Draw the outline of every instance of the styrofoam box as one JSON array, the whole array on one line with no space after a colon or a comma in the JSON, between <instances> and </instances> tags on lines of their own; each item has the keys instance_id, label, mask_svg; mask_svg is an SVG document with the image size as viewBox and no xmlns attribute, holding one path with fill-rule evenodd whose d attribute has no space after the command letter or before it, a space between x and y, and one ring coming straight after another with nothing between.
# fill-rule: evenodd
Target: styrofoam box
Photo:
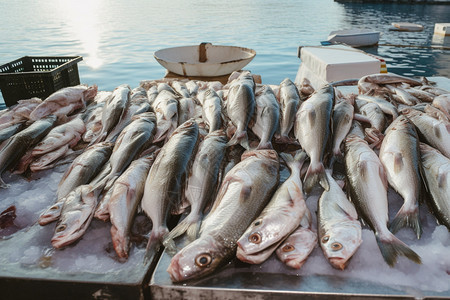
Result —
<instances>
[{"instance_id":1,"label":"styrofoam box","mask_svg":"<svg viewBox=\"0 0 450 300\"><path fill-rule=\"evenodd\" d=\"M381 62L377 59L360 50L348 46L338 45L333 46L319 47L302 47L300 55L301 61L317 78L329 82L334 82L347 79L360 78L363 76L371 74L380 73Z\"/></svg>"}]
</instances>

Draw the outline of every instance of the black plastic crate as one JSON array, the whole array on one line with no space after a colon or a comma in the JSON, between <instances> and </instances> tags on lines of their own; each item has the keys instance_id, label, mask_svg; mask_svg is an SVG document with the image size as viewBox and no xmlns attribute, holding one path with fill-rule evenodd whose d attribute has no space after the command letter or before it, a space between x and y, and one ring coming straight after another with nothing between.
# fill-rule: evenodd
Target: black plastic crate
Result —
<instances>
[{"instance_id":1,"label":"black plastic crate","mask_svg":"<svg viewBox=\"0 0 450 300\"><path fill-rule=\"evenodd\" d=\"M78 68L77 63L83 59L81 56L59 57L49 57L25 56L21 58L0 66L0 86L6 106L11 106L17 103L18 100L27 99L34 97L44 99L54 92L62 88L80 84Z\"/></svg>"}]
</instances>

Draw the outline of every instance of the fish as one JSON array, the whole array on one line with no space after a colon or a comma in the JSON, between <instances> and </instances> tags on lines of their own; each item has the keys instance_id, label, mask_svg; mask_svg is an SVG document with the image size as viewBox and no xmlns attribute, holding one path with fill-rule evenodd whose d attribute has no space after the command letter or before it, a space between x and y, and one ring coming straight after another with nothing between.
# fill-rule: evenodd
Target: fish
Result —
<instances>
[{"instance_id":1,"label":"fish","mask_svg":"<svg viewBox=\"0 0 450 300\"><path fill-rule=\"evenodd\" d=\"M193 120L188 120L177 128L161 149L146 178L144 192L141 203L141 206L146 215L151 219L153 225L148 242L144 261L147 260L162 246L163 238L169 231L167 227L167 219L172 208L180 202L182 183L182 178L186 176L188 164L192 157L197 143L199 133L198 124Z\"/></svg>"},{"instance_id":2,"label":"fish","mask_svg":"<svg viewBox=\"0 0 450 300\"><path fill-rule=\"evenodd\" d=\"M161 82L157 84L157 89L158 93L161 93L161 91L166 91L174 95L176 95L177 94L175 90L166 82Z\"/></svg>"},{"instance_id":3,"label":"fish","mask_svg":"<svg viewBox=\"0 0 450 300\"><path fill-rule=\"evenodd\" d=\"M198 106L196 102L193 98L182 98L178 100L178 124L182 124L188 120L192 118L196 118L200 116L199 112L201 110L200 109L196 107Z\"/></svg>"},{"instance_id":4,"label":"fish","mask_svg":"<svg viewBox=\"0 0 450 300\"><path fill-rule=\"evenodd\" d=\"M29 165L29 169L33 172L37 172L39 171L53 168L58 160L63 157L67 156L73 153L74 153L74 151L70 149L68 144L64 145L59 148L53 151L42 155L33 159L33 160Z\"/></svg>"},{"instance_id":5,"label":"fish","mask_svg":"<svg viewBox=\"0 0 450 300\"><path fill-rule=\"evenodd\" d=\"M407 117L415 126L422 141L423 141L434 147L440 151L444 155L448 158L450 158L450 125L440 121L426 114L414 109L407 108L402 110L401 109L401 113Z\"/></svg>"},{"instance_id":6,"label":"fish","mask_svg":"<svg viewBox=\"0 0 450 300\"><path fill-rule=\"evenodd\" d=\"M383 98L366 95L358 95L356 99L358 100L362 100L368 102L376 103L385 114L391 115L393 120L397 118L398 116L398 111L396 107L391 103Z\"/></svg>"},{"instance_id":7,"label":"fish","mask_svg":"<svg viewBox=\"0 0 450 300\"><path fill-rule=\"evenodd\" d=\"M128 258L130 247L130 234L132 223L138 207L143 195L145 183L142 179L147 177L149 171L159 151L156 151L151 154L133 161L123 174L116 180L111 190L111 194L108 203L108 211L110 216L111 226L110 230L114 248L119 258Z\"/></svg>"},{"instance_id":8,"label":"fish","mask_svg":"<svg viewBox=\"0 0 450 300\"><path fill-rule=\"evenodd\" d=\"M330 190L323 192L318 201L318 227L319 243L325 256L332 267L343 271L347 266L351 258L362 243L362 233L361 224L358 219L358 215L356 210L352 203L348 200L346 195L338 184L331 175L332 171L327 169L327 174Z\"/></svg>"},{"instance_id":9,"label":"fish","mask_svg":"<svg viewBox=\"0 0 450 300\"><path fill-rule=\"evenodd\" d=\"M356 100L355 103L358 110L362 115L367 117L370 121L371 122L371 126L376 129L380 132L383 133L386 127L386 119L384 114L382 110L377 103L372 102L368 102L361 100Z\"/></svg>"},{"instance_id":10,"label":"fish","mask_svg":"<svg viewBox=\"0 0 450 300\"><path fill-rule=\"evenodd\" d=\"M158 95L152 105L154 112L155 110L157 121L157 130L155 134L154 142L156 143L166 139L174 132L178 125L178 102L175 98L175 95L163 89Z\"/></svg>"},{"instance_id":11,"label":"fish","mask_svg":"<svg viewBox=\"0 0 450 300\"><path fill-rule=\"evenodd\" d=\"M90 185L84 185L81 189L80 193L77 194L78 197L68 197L62 206L60 217L56 225L54 234L51 240L52 246L56 249L61 249L71 244L80 238L81 238L89 226L91 222L97 202L97 196Z\"/></svg>"},{"instance_id":12,"label":"fish","mask_svg":"<svg viewBox=\"0 0 450 300\"><path fill-rule=\"evenodd\" d=\"M393 84L401 83L405 83L411 86L421 86L423 82L408 77L390 73L391 74L383 74L373 74L364 76L360 78L358 82L358 86L359 94L367 94L370 90L379 88L380 85Z\"/></svg>"},{"instance_id":13,"label":"fish","mask_svg":"<svg viewBox=\"0 0 450 300\"><path fill-rule=\"evenodd\" d=\"M424 143L420 143L420 157L423 167L423 179L431 197L427 197L427 202L433 213L439 222L441 224L446 226L449 231L450 229L450 159L441 154L438 150Z\"/></svg>"},{"instance_id":14,"label":"fish","mask_svg":"<svg viewBox=\"0 0 450 300\"><path fill-rule=\"evenodd\" d=\"M279 159L276 150L252 150L244 152L241 162L228 172L223 181L213 207L204 221L203 221L199 238L182 249L173 257L167 270L173 282L180 282L195 279L209 275L228 262L236 254L237 241L253 221L260 213L271 197L279 182Z\"/></svg>"},{"instance_id":15,"label":"fish","mask_svg":"<svg viewBox=\"0 0 450 300\"><path fill-rule=\"evenodd\" d=\"M317 182L327 191L329 187L323 163L323 157L328 141L331 136L332 124L332 114L334 103L334 88L330 85L324 85L321 89L317 90L312 96L302 103L297 113L294 128L294 134L301 146L306 152L310 158L310 163L304 181L304 189L308 195Z\"/></svg>"},{"instance_id":16,"label":"fish","mask_svg":"<svg viewBox=\"0 0 450 300\"><path fill-rule=\"evenodd\" d=\"M227 98L225 102L226 112L230 120L236 128L236 131L227 144L230 146L239 144L247 150L250 148L249 144L247 131L250 120L253 116L256 104L255 97L255 86L253 78L249 79L248 72L243 72L233 83L230 87Z\"/></svg>"},{"instance_id":17,"label":"fish","mask_svg":"<svg viewBox=\"0 0 450 300\"><path fill-rule=\"evenodd\" d=\"M293 139L289 137L289 135L293 127L294 127L295 117L301 102L299 92L297 88L293 82L289 78L285 78L280 84L279 92L279 96L278 96L281 108L280 126L280 130L279 137L276 139L281 143L292 142Z\"/></svg>"},{"instance_id":18,"label":"fish","mask_svg":"<svg viewBox=\"0 0 450 300\"><path fill-rule=\"evenodd\" d=\"M333 119L332 126L333 124L332 149L332 157L330 161L330 166L333 166L335 161L343 161L343 155L341 151L341 145L350 130L352 124L354 112L354 107L349 101L343 100L335 105L333 111Z\"/></svg>"},{"instance_id":19,"label":"fish","mask_svg":"<svg viewBox=\"0 0 450 300\"><path fill-rule=\"evenodd\" d=\"M395 234L400 228L407 227L411 227L415 232L418 239L421 237L422 229L419 213L419 202L423 193L422 189L420 152L419 147L419 139L414 126L406 117L402 115L395 119L388 128L380 149L379 158L386 172L388 183L404 198L404 203L391 223L389 229Z\"/></svg>"},{"instance_id":20,"label":"fish","mask_svg":"<svg viewBox=\"0 0 450 300\"><path fill-rule=\"evenodd\" d=\"M408 93L420 100L422 102L432 102L436 95L435 95L424 90L423 90L416 88L405 88L404 90Z\"/></svg>"},{"instance_id":21,"label":"fish","mask_svg":"<svg viewBox=\"0 0 450 300\"><path fill-rule=\"evenodd\" d=\"M132 122L122 130L114 145L111 155L107 163L110 169L109 174L97 185L103 185L106 190L110 189L114 182L120 175L139 154L143 150L149 147L153 142L153 138L156 131L156 118L154 112L146 112L137 115L132 118Z\"/></svg>"},{"instance_id":22,"label":"fish","mask_svg":"<svg viewBox=\"0 0 450 300\"><path fill-rule=\"evenodd\" d=\"M55 115L50 115L34 122L30 126L11 137L0 151L0 188L7 188L10 186L5 183L1 177L4 171L15 166L26 152L29 149L38 143L54 126L57 119Z\"/></svg>"},{"instance_id":23,"label":"fish","mask_svg":"<svg viewBox=\"0 0 450 300\"><path fill-rule=\"evenodd\" d=\"M221 170L224 160L227 141L226 135L223 130L218 130L208 134L200 144L194 158L192 166L187 181L184 196L186 201L190 204L191 208L190 213L174 228L170 232L164 239L163 243L170 251L174 251L176 247L174 239L182 234L186 233L188 241L192 241L197 239L203 217L203 212L208 204L213 201L217 192L217 187L219 182Z\"/></svg>"},{"instance_id":24,"label":"fish","mask_svg":"<svg viewBox=\"0 0 450 300\"><path fill-rule=\"evenodd\" d=\"M58 185L57 194L57 199L62 198L78 186L89 183L100 171L111 155L114 144L110 142L100 142L102 143L95 144L89 147L73 161L71 165L67 168Z\"/></svg>"},{"instance_id":25,"label":"fish","mask_svg":"<svg viewBox=\"0 0 450 300\"><path fill-rule=\"evenodd\" d=\"M87 107L85 112L82 114L82 118L85 124L86 130L82 137L83 141L88 143L92 141L96 137L99 135L102 129L102 115L103 109L107 100L112 96L112 92L107 92L101 91L97 93L97 94L92 103Z\"/></svg>"},{"instance_id":26,"label":"fish","mask_svg":"<svg viewBox=\"0 0 450 300\"><path fill-rule=\"evenodd\" d=\"M417 104L421 101L403 89L398 87L395 87L390 85L386 85L386 86L392 93L391 98L396 102L412 106Z\"/></svg>"},{"instance_id":27,"label":"fish","mask_svg":"<svg viewBox=\"0 0 450 300\"><path fill-rule=\"evenodd\" d=\"M158 94L157 86L151 86L147 91L147 96L149 104L153 107L153 103L155 100Z\"/></svg>"},{"instance_id":28,"label":"fish","mask_svg":"<svg viewBox=\"0 0 450 300\"><path fill-rule=\"evenodd\" d=\"M57 116L59 120L69 115L78 109L86 107L86 102L91 101L96 95L99 88L95 85L90 86L84 85L76 85L78 86L65 87L51 94L30 113L30 120L35 121L51 114Z\"/></svg>"},{"instance_id":29,"label":"fish","mask_svg":"<svg viewBox=\"0 0 450 300\"><path fill-rule=\"evenodd\" d=\"M450 94L444 94L434 98L432 102L432 105L440 110L446 115L449 120L450 118Z\"/></svg>"},{"instance_id":30,"label":"fish","mask_svg":"<svg viewBox=\"0 0 450 300\"><path fill-rule=\"evenodd\" d=\"M91 141L90 145L104 141L108 135L120 121L124 115L129 104L129 101L131 90L129 86L124 84L115 88L111 96L107 99L102 112L102 129L99 135L95 140Z\"/></svg>"},{"instance_id":31,"label":"fish","mask_svg":"<svg viewBox=\"0 0 450 300\"><path fill-rule=\"evenodd\" d=\"M307 209L298 228L285 239L280 245L275 252L279 260L289 267L295 269L300 269L306 261L307 258L317 245L318 238L317 236L317 232L312 225L312 217L311 212Z\"/></svg>"},{"instance_id":32,"label":"fish","mask_svg":"<svg viewBox=\"0 0 450 300\"><path fill-rule=\"evenodd\" d=\"M201 93L202 97L200 97L202 104L202 114L203 120L207 123L209 129L209 133L219 130L222 126L222 112L221 99L216 92L212 89L208 89L204 91L206 92Z\"/></svg>"},{"instance_id":33,"label":"fish","mask_svg":"<svg viewBox=\"0 0 450 300\"><path fill-rule=\"evenodd\" d=\"M191 94L190 94L188 89L185 84L179 81L175 80L176 81L172 81L171 84L172 88L183 98L191 98Z\"/></svg>"},{"instance_id":34,"label":"fish","mask_svg":"<svg viewBox=\"0 0 450 300\"><path fill-rule=\"evenodd\" d=\"M24 122L16 123L6 128L0 130L0 144L8 139L14 135L19 132L26 127L26 121L22 121ZM1 150L1 146L0 148Z\"/></svg>"},{"instance_id":35,"label":"fish","mask_svg":"<svg viewBox=\"0 0 450 300\"><path fill-rule=\"evenodd\" d=\"M42 103L42 100L39 98L34 97L34 98L23 100L19 100L16 105L14 105L5 110L1 111L0 118L0 130L6 129L18 123L27 122L30 118L30 114L38 105Z\"/></svg>"},{"instance_id":36,"label":"fish","mask_svg":"<svg viewBox=\"0 0 450 300\"><path fill-rule=\"evenodd\" d=\"M388 230L388 212L387 189L388 184L384 168L378 157L375 153L368 145L366 141L355 135L348 135L345 141L345 161L348 186L351 196L351 200L354 204L358 214L362 219L374 232L377 243L384 260L390 267L394 266L399 255L404 256L416 263L421 264L421 257L411 249Z\"/></svg>"},{"instance_id":37,"label":"fish","mask_svg":"<svg viewBox=\"0 0 450 300\"><path fill-rule=\"evenodd\" d=\"M237 257L241 261L254 264L258 264L264 261L277 249L278 245L298 227L307 209L300 176L301 169L308 156L304 151L298 150L294 157L286 153L279 154L287 164L291 172L289 177L276 191L261 213L238 240Z\"/></svg>"},{"instance_id":38,"label":"fish","mask_svg":"<svg viewBox=\"0 0 450 300\"><path fill-rule=\"evenodd\" d=\"M256 98L255 117L255 123L251 126L251 130L257 135L260 141L256 149L272 149L272 138L279 127L280 113L280 107L274 93L271 88L267 85L263 85L256 94Z\"/></svg>"},{"instance_id":39,"label":"fish","mask_svg":"<svg viewBox=\"0 0 450 300\"><path fill-rule=\"evenodd\" d=\"M76 198L81 198L81 192L86 189L86 185L81 185L72 190L68 194L63 197L59 198L54 204L48 207L45 211L40 214L38 221L39 225L44 226L59 219L61 215L61 211L63 206L67 199ZM68 201L72 201L74 200L70 200Z\"/></svg>"},{"instance_id":40,"label":"fish","mask_svg":"<svg viewBox=\"0 0 450 300\"><path fill-rule=\"evenodd\" d=\"M197 95L199 88L198 84L193 80L190 80L185 84L191 97L195 97Z\"/></svg>"},{"instance_id":41,"label":"fish","mask_svg":"<svg viewBox=\"0 0 450 300\"><path fill-rule=\"evenodd\" d=\"M66 145L71 148L75 146L79 141L81 139L81 135L87 130L83 121L80 117L77 117L72 120L68 122L52 128L50 132L33 148L32 153L33 156L38 156L43 155L56 150Z\"/></svg>"}]
</instances>

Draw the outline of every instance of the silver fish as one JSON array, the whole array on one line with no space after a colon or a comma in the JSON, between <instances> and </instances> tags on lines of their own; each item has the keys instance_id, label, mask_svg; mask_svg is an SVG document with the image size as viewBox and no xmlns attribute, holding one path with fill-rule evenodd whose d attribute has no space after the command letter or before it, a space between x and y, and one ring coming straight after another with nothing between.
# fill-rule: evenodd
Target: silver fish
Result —
<instances>
[{"instance_id":1,"label":"silver fish","mask_svg":"<svg viewBox=\"0 0 450 300\"><path fill-rule=\"evenodd\" d=\"M113 151L107 164L110 168L109 175L101 182L106 190L110 189L115 180L129 165L137 156L141 151L149 147L152 143L155 131L156 131L156 118L154 112L147 112L136 115L132 118L132 122L122 130L114 145Z\"/></svg>"},{"instance_id":2,"label":"silver fish","mask_svg":"<svg viewBox=\"0 0 450 300\"><path fill-rule=\"evenodd\" d=\"M108 203L108 211L110 215L111 227L111 235L115 251L120 258L128 258L130 246L130 239L129 235L132 225L133 219L143 195L145 183L144 179L147 175L156 157L158 150L151 155L133 161L123 174L115 181Z\"/></svg>"},{"instance_id":3,"label":"silver fish","mask_svg":"<svg viewBox=\"0 0 450 300\"><path fill-rule=\"evenodd\" d=\"M249 79L247 75L240 75L238 79L236 79L229 89L227 100L225 101L227 115L236 128L236 131L228 143L229 146L238 144L238 143L246 149L250 148L248 141L247 129L249 121L253 116L255 109L255 93L254 95L255 84Z\"/></svg>"},{"instance_id":4,"label":"silver fish","mask_svg":"<svg viewBox=\"0 0 450 300\"><path fill-rule=\"evenodd\" d=\"M304 181L305 192L309 193L318 182L325 190L329 189L323 161L324 154L328 141L331 136L332 120L332 114L334 103L334 91L333 87L329 85L325 85L304 102L301 105L297 113L294 128L295 136L302 147L306 152L310 158L310 163Z\"/></svg>"},{"instance_id":5,"label":"silver fish","mask_svg":"<svg viewBox=\"0 0 450 300\"><path fill-rule=\"evenodd\" d=\"M171 83L172 88L182 97L185 98L190 98L191 96L188 89L187 88L185 84L177 80L176 80Z\"/></svg>"},{"instance_id":6,"label":"silver fish","mask_svg":"<svg viewBox=\"0 0 450 300\"><path fill-rule=\"evenodd\" d=\"M330 190L323 192L318 202L318 229L320 245L326 258L333 267L337 269L344 270L348 264L349 260L358 249L362 242L362 234L361 225L358 219L358 215L353 205L331 175L331 170L327 172L328 181L330 185Z\"/></svg>"},{"instance_id":7,"label":"silver fish","mask_svg":"<svg viewBox=\"0 0 450 300\"><path fill-rule=\"evenodd\" d=\"M204 140L200 143L199 148L195 156L187 182L185 193L185 199L190 204L191 208L189 215L178 224L165 238L163 243L171 250L175 250L175 244L172 240L186 232L189 241L194 241L197 237L200 229L201 221L203 218L203 212L207 204L212 202L216 195L221 166L224 159L227 140L225 132L221 130L217 130L207 135Z\"/></svg>"},{"instance_id":8,"label":"silver fish","mask_svg":"<svg viewBox=\"0 0 450 300\"><path fill-rule=\"evenodd\" d=\"M19 132L26 127L26 121L23 121L19 123L16 123L6 128L2 129L0 129L0 144L4 141L5 141L14 135Z\"/></svg>"},{"instance_id":9,"label":"silver fish","mask_svg":"<svg viewBox=\"0 0 450 300\"><path fill-rule=\"evenodd\" d=\"M81 138L81 135L85 132L86 128L84 123L81 118L77 117L71 121L55 127L33 148L32 153L33 156L37 156L45 154L53 151L60 148L65 145L67 145L71 148L75 146Z\"/></svg>"},{"instance_id":10,"label":"silver fish","mask_svg":"<svg viewBox=\"0 0 450 300\"><path fill-rule=\"evenodd\" d=\"M427 142L429 144L437 149L448 158L450 158L450 126L426 114L421 112L414 109L403 109L401 112L415 125L418 131L420 138Z\"/></svg>"},{"instance_id":11,"label":"silver fish","mask_svg":"<svg viewBox=\"0 0 450 300\"><path fill-rule=\"evenodd\" d=\"M111 155L114 144L110 142L102 142L91 146L76 158L65 172L58 185L57 194L57 199L62 198L79 185L87 184L92 180L101 169Z\"/></svg>"},{"instance_id":12,"label":"silver fish","mask_svg":"<svg viewBox=\"0 0 450 300\"><path fill-rule=\"evenodd\" d=\"M265 207L261 213L249 227L238 241L237 258L245 262L256 264L261 263L269 257L283 240L298 227L307 209L300 176L301 168L307 157L306 153L299 150L294 157L285 153L280 154L287 164L291 172L289 177L277 190L269 202Z\"/></svg>"},{"instance_id":13,"label":"silver fish","mask_svg":"<svg viewBox=\"0 0 450 300\"><path fill-rule=\"evenodd\" d=\"M343 159L343 155L341 151L341 144L347 135L350 130L352 123L354 112L354 107L349 101L343 100L335 105L333 111L333 123L332 152L332 157L330 163L332 167L336 159L337 160L342 161Z\"/></svg>"},{"instance_id":14,"label":"silver fish","mask_svg":"<svg viewBox=\"0 0 450 300\"><path fill-rule=\"evenodd\" d=\"M157 86L153 86L149 88L147 92L147 96L149 104L153 107L153 103L155 100L158 94L158 91Z\"/></svg>"},{"instance_id":15,"label":"silver fish","mask_svg":"<svg viewBox=\"0 0 450 300\"><path fill-rule=\"evenodd\" d=\"M173 94L165 90L159 93L152 105L153 108L156 114L157 122L157 130L155 134L154 143L167 139L173 132L177 128L178 124L178 102Z\"/></svg>"},{"instance_id":16,"label":"silver fish","mask_svg":"<svg viewBox=\"0 0 450 300\"><path fill-rule=\"evenodd\" d=\"M404 201L403 205L390 225L390 229L393 233L397 232L400 228L407 226L413 228L418 238L420 238L422 231L419 215L419 201L422 193L421 174L421 164L420 159L419 140L415 128L405 116L400 116L392 123L386 131L387 133L381 145L379 156L380 160L383 165L387 175L387 179L390 185L403 197Z\"/></svg>"},{"instance_id":17,"label":"silver fish","mask_svg":"<svg viewBox=\"0 0 450 300\"><path fill-rule=\"evenodd\" d=\"M200 117L198 106L193 98L182 98L178 100L178 124L181 124L192 118L195 118Z\"/></svg>"},{"instance_id":18,"label":"silver fish","mask_svg":"<svg viewBox=\"0 0 450 300\"><path fill-rule=\"evenodd\" d=\"M294 83L288 78L285 78L280 84L279 95L279 99L281 107L282 112L280 122L280 133L279 140L281 143L286 142L291 142L292 139L289 136L289 132L290 133L294 125L295 119L296 114L301 102L300 99L300 95L298 90Z\"/></svg>"},{"instance_id":19,"label":"silver fish","mask_svg":"<svg viewBox=\"0 0 450 300\"><path fill-rule=\"evenodd\" d=\"M74 153L74 151L70 149L68 144L66 144L55 150L51 152L45 154L34 159L29 165L30 170L33 172L37 172L37 171L49 169L54 167L56 162L57 161L61 158L69 155L73 153Z\"/></svg>"},{"instance_id":20,"label":"silver fish","mask_svg":"<svg viewBox=\"0 0 450 300\"><path fill-rule=\"evenodd\" d=\"M263 85L258 91L256 95L255 122L251 128L254 133L259 137L260 141L256 149L272 149L272 138L279 127L280 113L280 109L279 104L272 90L268 85Z\"/></svg>"},{"instance_id":21,"label":"silver fish","mask_svg":"<svg viewBox=\"0 0 450 300\"><path fill-rule=\"evenodd\" d=\"M194 152L198 137L198 124L193 120L189 120L178 127L167 142L165 143L151 168L147 177L141 206L145 213L149 216L152 221L152 230L148 242L146 260L161 246L164 235L169 232L166 223L170 210L180 202L182 178L186 173L188 164Z\"/></svg>"},{"instance_id":22,"label":"silver fish","mask_svg":"<svg viewBox=\"0 0 450 300\"><path fill-rule=\"evenodd\" d=\"M39 142L53 127L56 121L56 116L50 115L34 122L30 126L16 134L8 140L5 146L0 150L0 188L5 188L10 187L3 180L1 177L4 171L18 163L21 158L27 151L30 148Z\"/></svg>"},{"instance_id":23,"label":"silver fish","mask_svg":"<svg viewBox=\"0 0 450 300\"><path fill-rule=\"evenodd\" d=\"M421 86L422 82L418 80L411 78L399 75L393 74L383 74L374 74L368 75L361 77L358 83L359 94L367 94L371 89L375 89L379 88L379 85L394 84L401 83L405 83L411 86Z\"/></svg>"},{"instance_id":24,"label":"silver fish","mask_svg":"<svg viewBox=\"0 0 450 300\"><path fill-rule=\"evenodd\" d=\"M384 114L382 110L377 103L372 102L368 102L361 100L356 100L356 102L355 103L360 113L365 116L371 121L371 125L372 127L377 129L381 133L385 131L386 125L386 119Z\"/></svg>"},{"instance_id":25,"label":"silver fish","mask_svg":"<svg viewBox=\"0 0 450 300\"><path fill-rule=\"evenodd\" d=\"M120 121L125 113L127 107L129 103L129 99L131 91L130 87L127 85L119 85L113 92L111 96L107 100L103 109L102 114L102 130L99 135L91 145L99 142L104 140L107 136Z\"/></svg>"},{"instance_id":26,"label":"silver fish","mask_svg":"<svg viewBox=\"0 0 450 300\"><path fill-rule=\"evenodd\" d=\"M396 107L391 103L383 98L366 95L358 95L356 99L359 100L363 100L367 102L369 102L376 103L385 114L387 114L391 115L393 120L397 118L398 116L398 112Z\"/></svg>"},{"instance_id":27,"label":"silver fish","mask_svg":"<svg viewBox=\"0 0 450 300\"><path fill-rule=\"evenodd\" d=\"M173 257L167 271L168 271L173 282L178 282L205 276L213 272L222 265L226 263L234 256L237 245L237 241L246 229L262 210L269 200L279 181L279 165L277 153L273 150L253 150L244 153L241 162L228 172L221 185L219 193L215 201L214 206L202 224L201 234L199 238L185 247Z\"/></svg>"},{"instance_id":28,"label":"silver fish","mask_svg":"<svg viewBox=\"0 0 450 300\"><path fill-rule=\"evenodd\" d=\"M443 94L443 95L435 97L432 103L433 106L439 109L446 115L449 120L450 118L450 94Z\"/></svg>"},{"instance_id":29,"label":"silver fish","mask_svg":"<svg viewBox=\"0 0 450 300\"><path fill-rule=\"evenodd\" d=\"M209 127L209 131L210 133L220 129L222 126L222 112L221 99L213 89L208 89L204 92L200 98L202 102L202 115L203 119Z\"/></svg>"},{"instance_id":30,"label":"silver fish","mask_svg":"<svg viewBox=\"0 0 450 300\"><path fill-rule=\"evenodd\" d=\"M71 244L80 238L84 234L91 222L97 202L97 196L89 185L84 185L79 194L79 197L67 197L66 200L62 206L60 218L56 225L55 232L51 240L52 246L57 249L59 249Z\"/></svg>"},{"instance_id":31,"label":"silver fish","mask_svg":"<svg viewBox=\"0 0 450 300\"><path fill-rule=\"evenodd\" d=\"M424 174L423 178L431 197L427 199L430 207L440 224L445 225L450 231L450 160L443 155L437 150L423 143L420 143L421 160L422 162Z\"/></svg>"},{"instance_id":32,"label":"silver fish","mask_svg":"<svg viewBox=\"0 0 450 300\"><path fill-rule=\"evenodd\" d=\"M389 266L394 267L398 255L405 256L414 262L420 264L421 260L418 255L389 231L387 226L388 222L387 180L384 168L378 157L368 145L367 142L354 135L350 135L346 138L345 145L345 156L346 170L352 202L354 203L359 215L370 228L374 231L378 246L385 261Z\"/></svg>"},{"instance_id":33,"label":"silver fish","mask_svg":"<svg viewBox=\"0 0 450 300\"><path fill-rule=\"evenodd\" d=\"M312 219L311 212L307 209L303 217L299 227L292 233L288 237L276 250L276 254L279 260L289 267L296 269L300 269L310 254L317 245L317 231L313 228L312 223Z\"/></svg>"}]
</instances>

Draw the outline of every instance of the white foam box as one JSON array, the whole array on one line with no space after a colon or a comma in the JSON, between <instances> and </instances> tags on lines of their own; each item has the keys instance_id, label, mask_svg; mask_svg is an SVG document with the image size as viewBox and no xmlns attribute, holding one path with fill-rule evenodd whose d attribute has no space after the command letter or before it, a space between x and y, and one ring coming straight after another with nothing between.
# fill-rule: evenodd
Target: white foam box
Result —
<instances>
[{"instance_id":1,"label":"white foam box","mask_svg":"<svg viewBox=\"0 0 450 300\"><path fill-rule=\"evenodd\" d=\"M353 79L360 78L366 75L380 73L381 61L360 50L347 46L337 45L331 46L315 46L301 47L300 53L301 65L295 81L299 84L304 77L309 79L314 87L326 82L330 83L347 79Z\"/></svg>"},{"instance_id":2,"label":"white foam box","mask_svg":"<svg viewBox=\"0 0 450 300\"><path fill-rule=\"evenodd\" d=\"M450 23L435 23L434 33L437 34L441 35L448 36L450 35Z\"/></svg>"}]
</instances>

